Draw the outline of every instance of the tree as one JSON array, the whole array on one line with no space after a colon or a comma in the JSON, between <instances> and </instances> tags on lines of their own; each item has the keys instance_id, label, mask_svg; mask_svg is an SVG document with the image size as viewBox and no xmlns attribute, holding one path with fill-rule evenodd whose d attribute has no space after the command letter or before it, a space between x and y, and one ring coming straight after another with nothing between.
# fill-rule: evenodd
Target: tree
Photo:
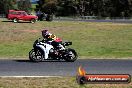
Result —
<instances>
[{"instance_id":1,"label":"tree","mask_svg":"<svg viewBox=\"0 0 132 88\"><path fill-rule=\"evenodd\" d=\"M1 13L8 14L8 10L13 9L15 9L16 1L17 0L0 0L0 9L1 7L0 11Z\"/></svg>"},{"instance_id":2,"label":"tree","mask_svg":"<svg viewBox=\"0 0 132 88\"><path fill-rule=\"evenodd\" d=\"M54 14L57 10L57 6L56 8L57 4L56 6L56 0L50 0L46 2L45 0L45 2L42 6L42 11L48 14Z\"/></svg>"},{"instance_id":3,"label":"tree","mask_svg":"<svg viewBox=\"0 0 132 88\"><path fill-rule=\"evenodd\" d=\"M128 17L132 15L132 0L40 0L37 2L39 2L37 7L38 7L37 9L44 12L48 13L52 12L50 13L55 13L56 15L65 16L78 15L85 16L89 15L87 16L91 16L108 17Z\"/></svg>"},{"instance_id":4,"label":"tree","mask_svg":"<svg viewBox=\"0 0 132 88\"><path fill-rule=\"evenodd\" d=\"M30 0L20 0L16 3L19 5L17 5L19 10L23 10L29 12L30 14L31 8L31 4Z\"/></svg>"},{"instance_id":5,"label":"tree","mask_svg":"<svg viewBox=\"0 0 132 88\"><path fill-rule=\"evenodd\" d=\"M70 15L74 16L78 14L79 14L78 8L77 3L78 5L78 1L74 0L58 0L57 9L57 15L68 16L72 16Z\"/></svg>"},{"instance_id":6,"label":"tree","mask_svg":"<svg viewBox=\"0 0 132 88\"><path fill-rule=\"evenodd\" d=\"M57 4L56 6L57 0L40 0L37 2L38 4L36 7L36 11L41 11L47 14L55 13L56 12L56 8Z\"/></svg>"}]
</instances>

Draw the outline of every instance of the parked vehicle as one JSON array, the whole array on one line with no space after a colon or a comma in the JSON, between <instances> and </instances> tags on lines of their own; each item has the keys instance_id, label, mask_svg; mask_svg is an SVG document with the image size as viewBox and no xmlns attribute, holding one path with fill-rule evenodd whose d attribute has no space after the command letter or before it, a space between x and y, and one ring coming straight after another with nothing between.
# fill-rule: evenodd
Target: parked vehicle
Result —
<instances>
[{"instance_id":1,"label":"parked vehicle","mask_svg":"<svg viewBox=\"0 0 132 88\"><path fill-rule=\"evenodd\" d=\"M39 11L35 14L38 16L38 20L41 21L53 21L53 15L51 14L47 14L43 13L40 11Z\"/></svg>"},{"instance_id":2,"label":"parked vehicle","mask_svg":"<svg viewBox=\"0 0 132 88\"><path fill-rule=\"evenodd\" d=\"M12 20L15 24L16 23L20 21L30 21L31 23L35 23L37 21L38 17L36 16L27 14L25 11L15 10L9 10L8 16L8 20Z\"/></svg>"},{"instance_id":3,"label":"parked vehicle","mask_svg":"<svg viewBox=\"0 0 132 88\"><path fill-rule=\"evenodd\" d=\"M77 54L75 50L70 48L66 48L66 46L72 45L72 42L66 42L62 43L62 44L65 49L61 50L57 48L55 48L51 45L46 43L46 42L43 41L45 40L39 41L38 39L34 42L33 47L33 48L29 53L29 58L31 61L38 62L48 60L64 60L70 62L74 62L77 58Z\"/></svg>"}]
</instances>

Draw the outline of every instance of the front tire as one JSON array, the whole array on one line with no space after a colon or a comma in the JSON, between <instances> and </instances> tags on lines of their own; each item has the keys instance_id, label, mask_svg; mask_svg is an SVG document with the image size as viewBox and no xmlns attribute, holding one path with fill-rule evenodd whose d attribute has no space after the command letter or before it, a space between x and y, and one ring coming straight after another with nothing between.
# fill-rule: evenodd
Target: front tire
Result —
<instances>
[{"instance_id":1,"label":"front tire","mask_svg":"<svg viewBox=\"0 0 132 88\"><path fill-rule=\"evenodd\" d=\"M65 61L70 62L74 62L77 58L77 54L75 50L73 49L68 49L66 53L65 60Z\"/></svg>"},{"instance_id":2,"label":"front tire","mask_svg":"<svg viewBox=\"0 0 132 88\"><path fill-rule=\"evenodd\" d=\"M33 48L29 53L29 57L30 61L35 62L41 62L43 59L43 55L41 51L38 49L35 53L35 50Z\"/></svg>"},{"instance_id":3,"label":"front tire","mask_svg":"<svg viewBox=\"0 0 132 88\"><path fill-rule=\"evenodd\" d=\"M19 20L16 18L14 18L13 21L14 23L18 23Z\"/></svg>"},{"instance_id":4,"label":"front tire","mask_svg":"<svg viewBox=\"0 0 132 88\"><path fill-rule=\"evenodd\" d=\"M30 19L32 20L29 22L34 23L37 21L35 19Z\"/></svg>"}]
</instances>

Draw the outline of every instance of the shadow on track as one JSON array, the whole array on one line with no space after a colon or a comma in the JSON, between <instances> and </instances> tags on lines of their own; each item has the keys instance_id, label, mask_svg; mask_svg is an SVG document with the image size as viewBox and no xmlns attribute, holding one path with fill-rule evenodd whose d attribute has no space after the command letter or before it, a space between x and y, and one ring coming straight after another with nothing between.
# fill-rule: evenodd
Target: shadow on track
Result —
<instances>
[{"instance_id":1,"label":"shadow on track","mask_svg":"<svg viewBox=\"0 0 132 88\"><path fill-rule=\"evenodd\" d=\"M0 21L3 22L14 22L12 21Z\"/></svg>"},{"instance_id":2,"label":"shadow on track","mask_svg":"<svg viewBox=\"0 0 132 88\"><path fill-rule=\"evenodd\" d=\"M24 23L30 23L32 22L24 21L20 21L15 24ZM9 20L7 21L0 21L2 22L6 22L4 23L9 22L15 23L13 21Z\"/></svg>"},{"instance_id":3,"label":"shadow on track","mask_svg":"<svg viewBox=\"0 0 132 88\"><path fill-rule=\"evenodd\" d=\"M16 62L21 62L32 63L36 63L49 62L65 62L67 61L61 60L47 60L40 62L35 62L28 60L12 60Z\"/></svg>"}]
</instances>

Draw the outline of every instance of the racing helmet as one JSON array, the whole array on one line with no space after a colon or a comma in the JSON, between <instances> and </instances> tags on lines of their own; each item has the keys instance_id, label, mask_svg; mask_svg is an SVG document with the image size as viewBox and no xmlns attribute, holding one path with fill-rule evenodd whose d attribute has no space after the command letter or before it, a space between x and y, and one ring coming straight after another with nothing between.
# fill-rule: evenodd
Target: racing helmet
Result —
<instances>
[{"instance_id":1,"label":"racing helmet","mask_svg":"<svg viewBox=\"0 0 132 88\"><path fill-rule=\"evenodd\" d=\"M43 38L48 38L50 34L48 30L42 30L42 34Z\"/></svg>"}]
</instances>

